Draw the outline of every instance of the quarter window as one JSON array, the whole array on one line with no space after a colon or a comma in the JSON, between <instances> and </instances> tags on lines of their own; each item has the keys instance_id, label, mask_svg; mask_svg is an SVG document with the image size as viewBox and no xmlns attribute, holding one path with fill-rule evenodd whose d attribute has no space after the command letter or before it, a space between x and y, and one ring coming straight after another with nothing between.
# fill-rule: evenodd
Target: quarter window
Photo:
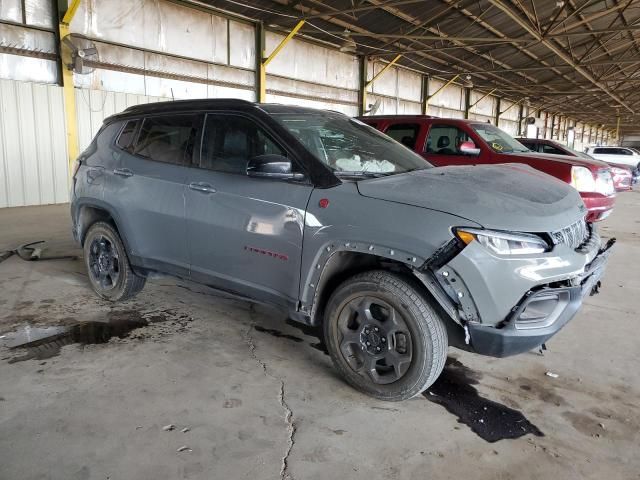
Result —
<instances>
[{"instance_id":1,"label":"quarter window","mask_svg":"<svg viewBox=\"0 0 640 480\"><path fill-rule=\"evenodd\" d=\"M454 126L446 125L433 125L430 129L425 150L428 153L443 155L460 155L464 154L460 150L460 145L464 142L471 140L467 133Z\"/></svg>"},{"instance_id":2,"label":"quarter window","mask_svg":"<svg viewBox=\"0 0 640 480\"><path fill-rule=\"evenodd\" d=\"M286 152L279 146L257 125L252 121L244 117L228 115L207 115L205 125L200 166L207 169L229 173L246 174L246 167L249 159L258 155L273 154L286 156Z\"/></svg>"},{"instance_id":3,"label":"quarter window","mask_svg":"<svg viewBox=\"0 0 640 480\"><path fill-rule=\"evenodd\" d=\"M119 147L126 151L131 152L132 150L135 132L138 124L138 119L134 120L130 120L126 123L119 136L116 143Z\"/></svg>"},{"instance_id":4,"label":"quarter window","mask_svg":"<svg viewBox=\"0 0 640 480\"><path fill-rule=\"evenodd\" d=\"M393 124L384 132L389 136L414 151L419 130L419 124Z\"/></svg>"},{"instance_id":5,"label":"quarter window","mask_svg":"<svg viewBox=\"0 0 640 480\"><path fill-rule=\"evenodd\" d=\"M134 153L143 157L160 162L178 164L187 164L191 162L195 140L197 135L199 115L178 114L169 116L155 116L144 119L140 133L137 140Z\"/></svg>"}]
</instances>

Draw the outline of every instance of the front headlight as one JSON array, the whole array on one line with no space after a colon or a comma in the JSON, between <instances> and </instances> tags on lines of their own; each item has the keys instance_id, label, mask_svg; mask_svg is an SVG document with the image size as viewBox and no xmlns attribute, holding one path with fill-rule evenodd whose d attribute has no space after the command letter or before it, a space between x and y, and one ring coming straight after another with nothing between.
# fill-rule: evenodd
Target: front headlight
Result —
<instances>
[{"instance_id":1,"label":"front headlight","mask_svg":"<svg viewBox=\"0 0 640 480\"><path fill-rule=\"evenodd\" d=\"M613 195L615 192L613 177L611 170L607 169L598 171L597 175L596 184L596 192L600 193L604 195L609 196Z\"/></svg>"},{"instance_id":2,"label":"front headlight","mask_svg":"<svg viewBox=\"0 0 640 480\"><path fill-rule=\"evenodd\" d=\"M510 233L487 230L467 228L456 228L454 231L457 237L466 244L468 244L475 240L492 252L499 255L514 255L542 253L550 249L549 245L545 240L538 236L530 234L520 233Z\"/></svg>"},{"instance_id":3,"label":"front headlight","mask_svg":"<svg viewBox=\"0 0 640 480\"><path fill-rule=\"evenodd\" d=\"M582 192L596 192L596 181L592 173L588 168L580 166L573 166L571 170L571 184L577 191Z\"/></svg>"}]
</instances>

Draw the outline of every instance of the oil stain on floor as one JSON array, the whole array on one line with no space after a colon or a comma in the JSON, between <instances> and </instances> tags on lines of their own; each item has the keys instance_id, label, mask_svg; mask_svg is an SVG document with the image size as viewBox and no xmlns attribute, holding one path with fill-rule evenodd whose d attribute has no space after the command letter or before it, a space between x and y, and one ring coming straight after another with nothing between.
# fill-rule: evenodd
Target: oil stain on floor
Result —
<instances>
[{"instance_id":1,"label":"oil stain on floor","mask_svg":"<svg viewBox=\"0 0 640 480\"><path fill-rule=\"evenodd\" d=\"M541 437L543 433L520 412L497 402L482 397L473 385L478 384L481 375L465 366L457 359L449 356L444 370L439 378L424 394L427 399L442 406L448 411L458 417L458 421L468 426L475 433L486 441L491 443L505 439L514 439L529 434Z\"/></svg>"},{"instance_id":2,"label":"oil stain on floor","mask_svg":"<svg viewBox=\"0 0 640 480\"><path fill-rule=\"evenodd\" d=\"M3 335L1 343L16 355L8 359L8 363L14 363L32 359L39 360L50 358L59 354L62 347L72 344L86 345L107 343L112 338L125 338L134 330L155 323L171 320L181 320L185 318L181 316L176 318L174 312L156 312L149 314L143 314L134 310L110 312L104 321L86 321L66 326L35 327L27 325L11 333Z\"/></svg>"}]
</instances>

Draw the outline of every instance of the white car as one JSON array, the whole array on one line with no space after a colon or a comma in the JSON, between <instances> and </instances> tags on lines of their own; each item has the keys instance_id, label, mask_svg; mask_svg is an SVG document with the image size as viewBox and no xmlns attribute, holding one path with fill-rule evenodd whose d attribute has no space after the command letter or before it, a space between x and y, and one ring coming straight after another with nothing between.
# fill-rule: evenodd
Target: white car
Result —
<instances>
[{"instance_id":1,"label":"white car","mask_svg":"<svg viewBox=\"0 0 640 480\"><path fill-rule=\"evenodd\" d=\"M587 148L586 153L592 157L598 160L604 161L609 163L622 164L629 166L633 169L640 169L640 152L634 149L627 147L603 146L591 146Z\"/></svg>"}]
</instances>

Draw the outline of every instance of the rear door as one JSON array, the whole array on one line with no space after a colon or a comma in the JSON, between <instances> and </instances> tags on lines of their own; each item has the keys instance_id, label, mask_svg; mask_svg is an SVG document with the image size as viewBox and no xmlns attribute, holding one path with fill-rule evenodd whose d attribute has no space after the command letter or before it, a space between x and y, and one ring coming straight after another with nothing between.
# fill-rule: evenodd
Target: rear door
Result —
<instances>
[{"instance_id":1,"label":"rear door","mask_svg":"<svg viewBox=\"0 0 640 480\"><path fill-rule=\"evenodd\" d=\"M133 263L149 268L186 277L189 273L189 265L186 235L185 204L185 183L188 167L191 163L203 116L198 114L174 114L147 117L136 122L136 141L125 142L121 138L129 133L126 126L117 141L119 162L114 172L109 198L118 213L119 226L123 229Z\"/></svg>"},{"instance_id":2,"label":"rear door","mask_svg":"<svg viewBox=\"0 0 640 480\"><path fill-rule=\"evenodd\" d=\"M186 216L192 279L257 299L288 306L298 298L302 244L306 207L313 188L310 184L262 178L249 178L246 173L247 162L251 157L264 154L276 154L290 157L290 153L271 135L266 126L258 124L252 117L243 114L211 113L206 116L199 167L190 169L186 192Z\"/></svg>"},{"instance_id":3,"label":"rear door","mask_svg":"<svg viewBox=\"0 0 640 480\"><path fill-rule=\"evenodd\" d=\"M417 123L392 123L383 131L390 137L414 151L421 154L424 144L424 134L421 128L421 125Z\"/></svg>"}]
</instances>

